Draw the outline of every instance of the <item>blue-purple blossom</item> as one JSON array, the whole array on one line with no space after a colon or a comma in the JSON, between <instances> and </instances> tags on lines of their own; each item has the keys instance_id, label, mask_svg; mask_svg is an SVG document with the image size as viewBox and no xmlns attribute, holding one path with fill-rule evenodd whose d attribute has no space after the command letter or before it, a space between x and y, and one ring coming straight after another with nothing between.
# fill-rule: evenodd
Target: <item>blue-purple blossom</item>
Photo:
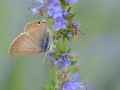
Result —
<instances>
[{"instance_id":1,"label":"blue-purple blossom","mask_svg":"<svg viewBox=\"0 0 120 90\"><path fill-rule=\"evenodd\" d=\"M59 60L54 60L53 62L56 66L60 68L65 67L70 67L71 66L71 62L68 55L66 55L66 57L65 55L63 59L61 56L57 59Z\"/></svg>"},{"instance_id":2,"label":"blue-purple blossom","mask_svg":"<svg viewBox=\"0 0 120 90\"><path fill-rule=\"evenodd\" d=\"M79 26L78 23L74 22L72 25L74 29L78 32L80 32Z\"/></svg>"},{"instance_id":3,"label":"blue-purple blossom","mask_svg":"<svg viewBox=\"0 0 120 90\"><path fill-rule=\"evenodd\" d=\"M59 0L55 0L53 1L49 1L48 10L48 14L49 16L53 16L54 18L54 15L62 15L62 8L60 4L59 5Z\"/></svg>"},{"instance_id":4,"label":"blue-purple blossom","mask_svg":"<svg viewBox=\"0 0 120 90\"><path fill-rule=\"evenodd\" d=\"M64 0L68 3L75 3L79 0Z\"/></svg>"},{"instance_id":5,"label":"blue-purple blossom","mask_svg":"<svg viewBox=\"0 0 120 90\"><path fill-rule=\"evenodd\" d=\"M44 1L42 0L36 0L37 2L41 4L42 3L44 3Z\"/></svg>"},{"instance_id":6,"label":"blue-purple blossom","mask_svg":"<svg viewBox=\"0 0 120 90\"><path fill-rule=\"evenodd\" d=\"M62 13L63 17L67 16L68 14L68 12L67 11L63 11Z\"/></svg>"},{"instance_id":7,"label":"blue-purple blossom","mask_svg":"<svg viewBox=\"0 0 120 90\"><path fill-rule=\"evenodd\" d=\"M81 88L85 88L85 90L86 90L86 86L85 85L80 83L78 80L79 78L78 79L78 74L75 74L70 81L65 82L63 85L63 90L80 90Z\"/></svg>"},{"instance_id":8,"label":"blue-purple blossom","mask_svg":"<svg viewBox=\"0 0 120 90\"><path fill-rule=\"evenodd\" d=\"M64 63L65 64L62 58L58 58L58 60L55 60L53 61L56 66L60 68L60 67L64 67Z\"/></svg>"},{"instance_id":9,"label":"blue-purple blossom","mask_svg":"<svg viewBox=\"0 0 120 90\"><path fill-rule=\"evenodd\" d=\"M43 2L43 0L36 0L40 5L37 7L35 7L31 8L31 9L34 14L39 14L41 9L44 8L46 8L46 4L47 3Z\"/></svg>"},{"instance_id":10,"label":"blue-purple blossom","mask_svg":"<svg viewBox=\"0 0 120 90\"><path fill-rule=\"evenodd\" d=\"M49 57L53 57L54 53L53 52L49 52L48 55Z\"/></svg>"},{"instance_id":11,"label":"blue-purple blossom","mask_svg":"<svg viewBox=\"0 0 120 90\"><path fill-rule=\"evenodd\" d=\"M74 33L70 32L67 34L68 38L72 38L73 36L73 34Z\"/></svg>"},{"instance_id":12,"label":"blue-purple blossom","mask_svg":"<svg viewBox=\"0 0 120 90\"><path fill-rule=\"evenodd\" d=\"M66 20L62 17L58 17L54 19L55 24L54 27L54 31L59 31L61 29L67 29L67 20Z\"/></svg>"},{"instance_id":13,"label":"blue-purple blossom","mask_svg":"<svg viewBox=\"0 0 120 90\"><path fill-rule=\"evenodd\" d=\"M65 12L63 12L62 8L59 2L59 0L54 0L54 2L50 3L48 7L48 15L53 17L54 19L54 23L55 23L54 27L54 31L58 31L62 29L67 29L67 20L65 20L64 15L65 17Z\"/></svg>"},{"instance_id":14,"label":"blue-purple blossom","mask_svg":"<svg viewBox=\"0 0 120 90\"><path fill-rule=\"evenodd\" d=\"M48 3L50 3L54 0L47 0Z\"/></svg>"},{"instance_id":15,"label":"blue-purple blossom","mask_svg":"<svg viewBox=\"0 0 120 90\"><path fill-rule=\"evenodd\" d=\"M39 8L34 8L36 7L32 8L31 9L34 14L38 14L39 12Z\"/></svg>"},{"instance_id":16,"label":"blue-purple blossom","mask_svg":"<svg viewBox=\"0 0 120 90\"><path fill-rule=\"evenodd\" d=\"M69 57L70 56L66 55L64 57L65 66L67 67L71 66L71 62Z\"/></svg>"},{"instance_id":17,"label":"blue-purple blossom","mask_svg":"<svg viewBox=\"0 0 120 90\"><path fill-rule=\"evenodd\" d=\"M78 24L75 22L71 25L75 28L78 28Z\"/></svg>"}]
</instances>

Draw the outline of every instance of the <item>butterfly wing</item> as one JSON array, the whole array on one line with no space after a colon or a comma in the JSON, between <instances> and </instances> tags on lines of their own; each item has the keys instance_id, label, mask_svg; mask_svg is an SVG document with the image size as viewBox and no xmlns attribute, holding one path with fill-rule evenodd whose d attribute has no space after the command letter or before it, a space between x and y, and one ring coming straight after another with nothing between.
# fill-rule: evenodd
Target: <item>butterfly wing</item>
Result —
<instances>
[{"instance_id":1,"label":"butterfly wing","mask_svg":"<svg viewBox=\"0 0 120 90\"><path fill-rule=\"evenodd\" d=\"M13 42L10 47L10 51L9 51L11 55L16 56L24 56L29 55L42 53L43 51L43 43L46 36L47 29L47 25L48 24L37 21L33 21L35 22L32 22L26 25L26 27L24 33L20 34Z\"/></svg>"},{"instance_id":2,"label":"butterfly wing","mask_svg":"<svg viewBox=\"0 0 120 90\"><path fill-rule=\"evenodd\" d=\"M43 41L46 36L47 28L47 24L43 22L38 21L34 21L30 23L26 26L25 31L25 33L29 34L29 35L39 42L42 42L42 39Z\"/></svg>"},{"instance_id":3,"label":"butterfly wing","mask_svg":"<svg viewBox=\"0 0 120 90\"><path fill-rule=\"evenodd\" d=\"M25 56L34 54L38 54L42 52L42 51L40 47L41 46L39 46L35 43L37 42L33 40L35 39L33 39L28 35L25 33L21 33L13 42L10 47L10 52L9 50L10 55L15 56Z\"/></svg>"}]
</instances>

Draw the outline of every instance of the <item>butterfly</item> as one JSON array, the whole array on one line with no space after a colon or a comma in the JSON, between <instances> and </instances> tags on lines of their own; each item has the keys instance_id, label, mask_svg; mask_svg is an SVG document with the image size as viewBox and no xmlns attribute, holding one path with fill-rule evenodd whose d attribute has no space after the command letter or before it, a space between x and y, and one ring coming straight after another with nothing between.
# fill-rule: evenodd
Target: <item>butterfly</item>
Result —
<instances>
[{"instance_id":1,"label":"butterfly","mask_svg":"<svg viewBox=\"0 0 120 90\"><path fill-rule=\"evenodd\" d=\"M23 33L22 33L18 36L13 41L10 46L9 51L10 55L15 56L27 56L31 55L38 54L46 53L48 50L50 45L50 41L51 35L48 29L49 29L47 23L38 21L33 21L29 23L28 23L25 28Z\"/></svg>"}]
</instances>

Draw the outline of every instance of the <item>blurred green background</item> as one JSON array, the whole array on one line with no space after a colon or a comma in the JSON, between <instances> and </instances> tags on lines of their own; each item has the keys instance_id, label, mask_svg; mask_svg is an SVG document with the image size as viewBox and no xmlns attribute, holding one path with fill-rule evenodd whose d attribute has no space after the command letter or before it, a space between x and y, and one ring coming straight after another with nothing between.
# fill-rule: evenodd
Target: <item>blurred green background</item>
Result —
<instances>
[{"instance_id":1,"label":"blurred green background","mask_svg":"<svg viewBox=\"0 0 120 90\"><path fill-rule=\"evenodd\" d=\"M81 26L81 30L87 34L85 35L81 35L79 39L75 41L71 45L73 48L73 53L77 56L79 71L80 78L81 82L87 83L86 84L89 90L120 90L120 0L77 0L80 2L74 5L73 6L73 11L77 13L76 14L75 21L79 22ZM35 20L36 18L32 13L30 9L29 9L32 5L32 3L36 1L34 0L1 0L0 3L0 90L40 90L40 86L49 80L47 77L48 73L46 66L42 65L42 56L36 56L19 58L17 57L11 57L8 53L8 49L11 42L16 36L22 32L25 25L27 23L32 20Z\"/></svg>"}]
</instances>

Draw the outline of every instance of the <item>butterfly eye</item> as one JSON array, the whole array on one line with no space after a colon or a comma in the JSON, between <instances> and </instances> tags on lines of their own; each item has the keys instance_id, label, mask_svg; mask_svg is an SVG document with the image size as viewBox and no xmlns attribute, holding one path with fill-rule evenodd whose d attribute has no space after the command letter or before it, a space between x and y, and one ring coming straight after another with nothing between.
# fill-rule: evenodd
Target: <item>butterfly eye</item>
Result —
<instances>
[{"instance_id":1,"label":"butterfly eye","mask_svg":"<svg viewBox=\"0 0 120 90\"><path fill-rule=\"evenodd\" d=\"M39 24L42 22L38 21L38 25Z\"/></svg>"}]
</instances>

